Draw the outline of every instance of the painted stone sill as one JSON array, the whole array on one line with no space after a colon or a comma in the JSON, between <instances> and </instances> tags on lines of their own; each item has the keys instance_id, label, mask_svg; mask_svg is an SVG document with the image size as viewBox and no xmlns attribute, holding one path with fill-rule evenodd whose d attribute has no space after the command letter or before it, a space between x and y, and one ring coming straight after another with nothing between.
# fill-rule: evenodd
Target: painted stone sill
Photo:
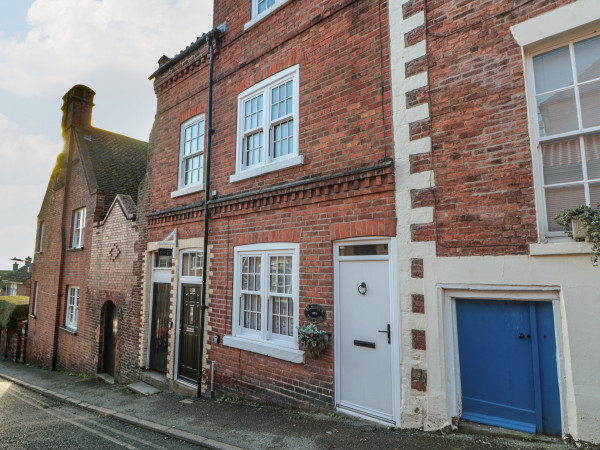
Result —
<instances>
[{"instance_id":1,"label":"painted stone sill","mask_svg":"<svg viewBox=\"0 0 600 450\"><path fill-rule=\"evenodd\" d=\"M304 363L304 352L298 349L288 348L272 344L234 336L228 335L223 337L223 345L243 350L261 354L275 358L299 364Z\"/></svg>"},{"instance_id":2,"label":"painted stone sill","mask_svg":"<svg viewBox=\"0 0 600 450\"><path fill-rule=\"evenodd\" d=\"M248 30L261 21L267 17L271 15L282 6L290 0L277 0L275 4L266 10L262 13L253 18L248 22L244 26L244 31Z\"/></svg>"},{"instance_id":3,"label":"painted stone sill","mask_svg":"<svg viewBox=\"0 0 600 450\"><path fill-rule=\"evenodd\" d=\"M65 326L61 326L60 329L61 330L73 335L77 335L77 331L66 327Z\"/></svg>"},{"instance_id":4,"label":"painted stone sill","mask_svg":"<svg viewBox=\"0 0 600 450\"><path fill-rule=\"evenodd\" d=\"M245 170L230 176L230 181L231 183L258 176L272 172L303 164L304 162L304 155L299 155L279 161L276 161L259 167Z\"/></svg>"},{"instance_id":5,"label":"painted stone sill","mask_svg":"<svg viewBox=\"0 0 600 450\"><path fill-rule=\"evenodd\" d=\"M204 191L206 185L202 184L201 185L184 188L171 192L171 198L175 198L187 195L198 192Z\"/></svg>"},{"instance_id":6,"label":"painted stone sill","mask_svg":"<svg viewBox=\"0 0 600 450\"><path fill-rule=\"evenodd\" d=\"M530 244L530 255L533 256L567 255L581 255L585 254L589 255L591 251L591 244L587 242L561 241L563 242L554 242Z\"/></svg>"}]
</instances>

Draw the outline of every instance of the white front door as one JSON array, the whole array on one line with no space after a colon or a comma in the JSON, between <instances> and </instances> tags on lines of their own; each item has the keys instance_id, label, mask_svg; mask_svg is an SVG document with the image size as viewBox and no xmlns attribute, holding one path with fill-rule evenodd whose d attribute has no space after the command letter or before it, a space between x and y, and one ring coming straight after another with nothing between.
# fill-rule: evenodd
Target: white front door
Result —
<instances>
[{"instance_id":1,"label":"white front door","mask_svg":"<svg viewBox=\"0 0 600 450\"><path fill-rule=\"evenodd\" d=\"M347 244L339 244L334 247L336 264L336 308L335 312L336 364L336 407L346 412L372 418L381 421L393 423L394 409L392 375L392 332L397 328L392 326L391 307L389 243L368 243L355 242Z\"/></svg>"}]
</instances>

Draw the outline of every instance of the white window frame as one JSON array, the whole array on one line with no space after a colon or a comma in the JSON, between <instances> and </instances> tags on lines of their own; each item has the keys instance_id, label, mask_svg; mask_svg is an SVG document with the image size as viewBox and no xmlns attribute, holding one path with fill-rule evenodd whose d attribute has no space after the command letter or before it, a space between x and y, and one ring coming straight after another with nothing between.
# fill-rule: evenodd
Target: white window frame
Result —
<instances>
[{"instance_id":1,"label":"white window frame","mask_svg":"<svg viewBox=\"0 0 600 450\"><path fill-rule=\"evenodd\" d=\"M258 22L269 16L282 6L290 0L275 0L275 3L269 7L266 8L263 12L259 13L258 10L258 6L259 0L252 0L251 6L252 12L251 16L252 16L251 20L244 25L244 30L247 30L253 26Z\"/></svg>"},{"instance_id":2,"label":"white window frame","mask_svg":"<svg viewBox=\"0 0 600 450\"><path fill-rule=\"evenodd\" d=\"M86 207L78 209L74 212L73 217L73 233L72 248L83 248L84 242L84 233L86 217Z\"/></svg>"},{"instance_id":3,"label":"white window frame","mask_svg":"<svg viewBox=\"0 0 600 450\"><path fill-rule=\"evenodd\" d=\"M40 225L39 239L38 246L38 253L42 253L43 249L44 228L44 222L42 221L41 220Z\"/></svg>"},{"instance_id":4,"label":"white window frame","mask_svg":"<svg viewBox=\"0 0 600 450\"><path fill-rule=\"evenodd\" d=\"M599 34L586 31L578 33L571 33L568 37L545 44L536 46L531 50L525 52L526 86L527 90L530 134L532 143L533 159L535 168L534 181L538 199L537 204L538 225L542 239L555 242L570 240L564 231L550 231L547 215L546 200L546 187L543 175L544 171L542 153L542 144L567 138L579 138L579 144L582 157L582 167L583 177L581 181L549 185L547 186L584 186L585 200L586 204L590 204L589 183L585 158L585 148L583 140L585 135L600 132L600 126L585 128L581 127L581 111L579 105L579 88L580 84L577 80L573 57L574 53L573 46L577 42L598 36ZM573 84L577 110L578 129L568 132L541 137L539 131L535 84L535 79L533 59L537 56L565 46L569 46L573 75ZM583 85L599 81L596 79L592 81L585 81ZM575 207L580 205L571 205Z\"/></svg>"},{"instance_id":5,"label":"white window frame","mask_svg":"<svg viewBox=\"0 0 600 450\"><path fill-rule=\"evenodd\" d=\"M232 334L224 337L224 345L258 353L293 362L302 363L304 352L298 350L299 300L299 244L293 243L266 243L241 246L234 248L234 266L232 324ZM291 297L294 306L293 315L293 336L285 336L277 334L271 332L271 321L272 313L269 298L269 269L271 256L292 256L292 292ZM253 330L244 328L240 322L241 275L242 257L255 256L261 257L261 288L259 292L261 297L261 330Z\"/></svg>"},{"instance_id":6,"label":"white window frame","mask_svg":"<svg viewBox=\"0 0 600 450\"><path fill-rule=\"evenodd\" d=\"M179 161L178 182L178 190L171 193L171 197L173 198L204 190L204 160L206 140L206 126L205 113L192 118L181 124L180 129ZM201 144L201 149L188 155L184 155L185 142L185 130L201 122L204 124L200 127L202 133ZM200 156L199 180L195 182L187 184L185 182L185 161L192 158Z\"/></svg>"},{"instance_id":7,"label":"white window frame","mask_svg":"<svg viewBox=\"0 0 600 450\"><path fill-rule=\"evenodd\" d=\"M184 284L202 284L203 280L203 275L199 276L187 276L183 274L183 265L184 255L191 254L195 253L200 260L203 261L203 251L200 249L187 249L179 251L180 256L180 260L179 262L180 268L179 272L180 282ZM204 267L202 267L202 274L204 274Z\"/></svg>"},{"instance_id":8,"label":"white window frame","mask_svg":"<svg viewBox=\"0 0 600 450\"><path fill-rule=\"evenodd\" d=\"M34 295L33 308L32 314L35 318L37 315L38 295L39 293L38 281L35 281Z\"/></svg>"},{"instance_id":9,"label":"white window frame","mask_svg":"<svg viewBox=\"0 0 600 450\"><path fill-rule=\"evenodd\" d=\"M235 174L230 176L230 182L234 182L297 165L303 164L304 159L299 153L299 84L300 80L299 65L295 65L276 74L247 89L238 95L237 141L236 148L236 167ZM271 122L271 109L272 89L291 80L293 85L292 113ZM274 126L293 119L293 148L289 154L275 158L273 154L273 139L272 135ZM245 136L259 132L263 132L263 147L262 162L247 166L243 162ZM263 116L262 125L249 132L244 130L245 120L245 103L263 94Z\"/></svg>"},{"instance_id":10,"label":"white window frame","mask_svg":"<svg viewBox=\"0 0 600 450\"><path fill-rule=\"evenodd\" d=\"M65 327L73 331L77 331L78 308L79 296L80 292L80 288L76 286L70 286L68 291L66 312L65 323Z\"/></svg>"},{"instance_id":11,"label":"white window frame","mask_svg":"<svg viewBox=\"0 0 600 450\"><path fill-rule=\"evenodd\" d=\"M9 291L8 296L16 296L17 294L18 287L18 283L16 283L12 282L14 283L9 283Z\"/></svg>"}]
</instances>

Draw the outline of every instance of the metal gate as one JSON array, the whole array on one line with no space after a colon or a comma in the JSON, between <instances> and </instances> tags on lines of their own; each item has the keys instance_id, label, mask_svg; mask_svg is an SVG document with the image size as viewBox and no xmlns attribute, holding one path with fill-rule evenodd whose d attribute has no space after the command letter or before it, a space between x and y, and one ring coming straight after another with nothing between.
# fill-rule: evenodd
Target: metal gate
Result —
<instances>
[{"instance_id":1,"label":"metal gate","mask_svg":"<svg viewBox=\"0 0 600 450\"><path fill-rule=\"evenodd\" d=\"M115 354L117 330L117 311L114 303L108 302L105 308L104 319L103 355L102 363L103 372L108 374L114 377L115 373Z\"/></svg>"},{"instance_id":2,"label":"metal gate","mask_svg":"<svg viewBox=\"0 0 600 450\"><path fill-rule=\"evenodd\" d=\"M168 344L169 322L170 284L164 283L154 283L153 288L153 302L151 328L150 357L150 368L160 372L166 373L167 369L167 358Z\"/></svg>"}]
</instances>

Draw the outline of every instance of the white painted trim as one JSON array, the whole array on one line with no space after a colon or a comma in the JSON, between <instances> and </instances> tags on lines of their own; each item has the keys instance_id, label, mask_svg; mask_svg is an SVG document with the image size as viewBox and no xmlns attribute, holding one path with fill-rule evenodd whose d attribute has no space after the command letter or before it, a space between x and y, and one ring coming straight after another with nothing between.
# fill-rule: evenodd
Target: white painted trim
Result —
<instances>
[{"instance_id":1,"label":"white painted trim","mask_svg":"<svg viewBox=\"0 0 600 450\"><path fill-rule=\"evenodd\" d=\"M400 362L399 358L401 334L399 316L398 294L397 287L398 283L396 271L396 245L395 238L384 238L365 237L338 241L333 243L334 295L334 391L336 410L348 414L384 424L400 425L401 384L400 373ZM340 369L341 365L340 354L340 343L339 334L341 327L337 312L340 308L339 289L338 285L339 279L339 262L346 260L389 260L390 325L391 331L391 358L392 412L392 416L390 420L372 415L365 411L356 410L353 408L349 409L341 404L340 393ZM377 244L384 243L388 244L388 255L356 257L339 257L339 249L340 245L359 244L366 244Z\"/></svg>"},{"instance_id":2,"label":"white painted trim","mask_svg":"<svg viewBox=\"0 0 600 450\"><path fill-rule=\"evenodd\" d=\"M299 135L300 71L298 63L267 78L238 94L237 103L236 165L235 172L230 178L230 182L233 182L303 163L304 159L299 156ZM271 87L293 80L293 90L292 113L288 118L294 120L293 131L293 150L290 154L274 159L270 156L272 143L271 102ZM244 103L262 94L263 96L263 126L254 130L255 133L261 128L263 133L263 162L245 168L242 161L244 142Z\"/></svg>"},{"instance_id":3,"label":"white painted trim","mask_svg":"<svg viewBox=\"0 0 600 450\"><path fill-rule=\"evenodd\" d=\"M264 11L259 15L258 12L258 4L257 0L252 0L252 19L244 25L244 31L246 31L262 20L271 15L282 6L290 0L277 0L274 5Z\"/></svg>"},{"instance_id":4,"label":"white painted trim","mask_svg":"<svg viewBox=\"0 0 600 450\"><path fill-rule=\"evenodd\" d=\"M174 191L170 193L171 198L175 198L179 197L198 192L204 191L205 187L204 183L202 183L202 184L185 188L178 189L177 191Z\"/></svg>"},{"instance_id":5,"label":"white painted trim","mask_svg":"<svg viewBox=\"0 0 600 450\"><path fill-rule=\"evenodd\" d=\"M304 164L304 155L296 155L254 168L245 170L230 176L230 181L231 183L262 175L272 172Z\"/></svg>"},{"instance_id":6,"label":"white painted trim","mask_svg":"<svg viewBox=\"0 0 600 450\"><path fill-rule=\"evenodd\" d=\"M462 413L462 399L456 313L456 299L510 300L523 301L551 301L553 306L557 356L556 360L558 376L562 427L563 437L569 433L567 420L566 385L562 339L563 332L560 307L561 301L560 288L552 286L512 286L483 286L471 285L471 289L456 289L439 287L438 291L442 301L443 313L444 341L446 386L448 390L448 407L451 417L460 417Z\"/></svg>"},{"instance_id":7,"label":"white painted trim","mask_svg":"<svg viewBox=\"0 0 600 450\"><path fill-rule=\"evenodd\" d=\"M189 189L203 187L204 185L204 159L205 151L206 127L205 114L201 114L186 121L180 125L179 161L178 189L175 193ZM185 141L185 129L200 122L204 122L204 128L202 136L202 150L187 156L188 157L194 157L201 154L201 159L202 167L200 171L200 182L185 186L184 180L185 172L184 163L185 159L183 153ZM171 197L174 198L172 192Z\"/></svg>"},{"instance_id":8,"label":"white painted trim","mask_svg":"<svg viewBox=\"0 0 600 450\"><path fill-rule=\"evenodd\" d=\"M294 348L275 345L270 341L255 340L248 338L229 335L225 335L223 338L223 345L234 348L261 354L275 358L299 364L304 363L304 352Z\"/></svg>"},{"instance_id":9,"label":"white painted trim","mask_svg":"<svg viewBox=\"0 0 600 450\"><path fill-rule=\"evenodd\" d=\"M555 37L558 35L592 23L600 20L600 8L598 8L598 0L579 0L579 1L566 5L517 24L510 27L513 36L519 45L523 47L536 43L545 39Z\"/></svg>"},{"instance_id":10,"label":"white painted trim","mask_svg":"<svg viewBox=\"0 0 600 450\"><path fill-rule=\"evenodd\" d=\"M591 254L591 244L587 242L578 242L570 241L568 242L550 242L546 243L530 244L530 256L563 255L574 255Z\"/></svg>"},{"instance_id":11,"label":"white painted trim","mask_svg":"<svg viewBox=\"0 0 600 450\"><path fill-rule=\"evenodd\" d=\"M234 248L233 286L233 298L231 335L225 336L222 344L294 362L304 362L299 360L297 352L304 353L298 349L299 297L300 245L296 243L265 243L239 246ZM292 284L293 288L292 297L294 305L294 327L292 336L284 337L272 336L268 329L269 313L268 290L268 282L269 266L267 258L272 254L286 254L292 256ZM260 331L248 330L243 330L240 324L240 316L239 312L241 291L240 262L245 253L249 256L260 256L262 260L261 275L262 284L261 289L262 307L261 311L262 325Z\"/></svg>"}]
</instances>

